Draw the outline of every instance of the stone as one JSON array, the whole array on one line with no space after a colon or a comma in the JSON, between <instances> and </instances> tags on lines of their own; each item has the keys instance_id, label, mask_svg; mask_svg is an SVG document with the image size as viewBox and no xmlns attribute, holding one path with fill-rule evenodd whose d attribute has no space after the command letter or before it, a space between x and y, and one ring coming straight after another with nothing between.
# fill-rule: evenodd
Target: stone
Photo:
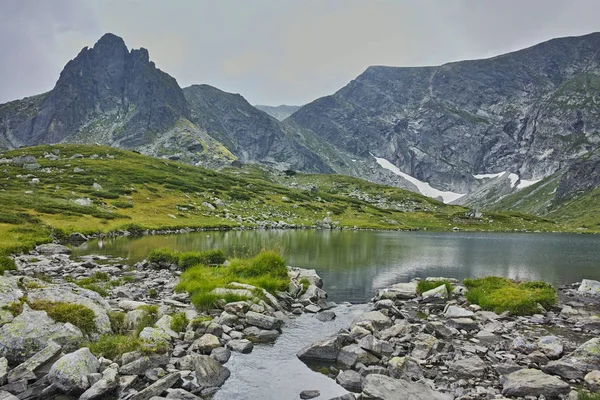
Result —
<instances>
[{"instance_id":1,"label":"stone","mask_svg":"<svg viewBox=\"0 0 600 400\"><path fill-rule=\"evenodd\" d=\"M51 383L59 389L66 393L76 393L80 394L86 390L91 386L87 375L98 372L100 364L96 357L90 352L88 348L82 348L74 352L66 355L62 357L54 363L48 374L48 378Z\"/></svg>"},{"instance_id":2,"label":"stone","mask_svg":"<svg viewBox=\"0 0 600 400\"><path fill-rule=\"evenodd\" d=\"M413 358L409 356L403 357L395 357L389 360L388 365L388 370L391 377L399 379L417 380L424 376L420 365L418 361Z\"/></svg>"},{"instance_id":3,"label":"stone","mask_svg":"<svg viewBox=\"0 0 600 400\"><path fill-rule=\"evenodd\" d=\"M156 328L160 329L169 336L174 339L178 339L179 338L179 334L178 333L171 329L171 324L174 318L169 315L163 315L155 324Z\"/></svg>"},{"instance_id":4,"label":"stone","mask_svg":"<svg viewBox=\"0 0 600 400\"><path fill-rule=\"evenodd\" d=\"M152 384L146 388L135 394L129 399L134 400L148 400L155 396L158 396L176 384L179 380L181 376L180 372L174 372L160 379Z\"/></svg>"},{"instance_id":5,"label":"stone","mask_svg":"<svg viewBox=\"0 0 600 400\"><path fill-rule=\"evenodd\" d=\"M320 396L320 391L318 390L305 390L300 393L300 399L306 400L315 398Z\"/></svg>"},{"instance_id":6,"label":"stone","mask_svg":"<svg viewBox=\"0 0 600 400\"><path fill-rule=\"evenodd\" d=\"M275 341L279 336L280 332L276 330L264 330L254 326L251 326L243 330L243 334L246 338L255 343L270 343Z\"/></svg>"},{"instance_id":7,"label":"stone","mask_svg":"<svg viewBox=\"0 0 600 400\"><path fill-rule=\"evenodd\" d=\"M335 312L331 311L322 311L322 312L316 315L316 317L319 321L324 322L326 322L334 320L336 317L336 316Z\"/></svg>"},{"instance_id":8,"label":"stone","mask_svg":"<svg viewBox=\"0 0 600 400\"><path fill-rule=\"evenodd\" d=\"M362 389L362 379L361 375L357 372L352 370L346 370L344 371L340 371L336 378L336 382L345 389L354 392L360 392Z\"/></svg>"},{"instance_id":9,"label":"stone","mask_svg":"<svg viewBox=\"0 0 600 400\"><path fill-rule=\"evenodd\" d=\"M254 297L253 292L247 289L240 289L220 288L216 288L211 291L211 295L212 294L219 296L226 296L231 295L238 296L242 298L252 299Z\"/></svg>"},{"instance_id":10,"label":"stone","mask_svg":"<svg viewBox=\"0 0 600 400\"><path fill-rule=\"evenodd\" d=\"M598 370L594 370L589 372L589 373L585 375L584 380L589 390L593 392L597 392L600 391L600 371Z\"/></svg>"},{"instance_id":11,"label":"stone","mask_svg":"<svg viewBox=\"0 0 600 400\"><path fill-rule=\"evenodd\" d=\"M364 378L361 398L367 400L404 400L408 399L413 400L452 400L453 396L436 391L421 383L415 383L400 379L396 379L380 374L370 374Z\"/></svg>"},{"instance_id":12,"label":"stone","mask_svg":"<svg viewBox=\"0 0 600 400\"><path fill-rule=\"evenodd\" d=\"M464 330L468 331L479 330L479 326L477 322L469 318L454 318L446 320L446 326L452 328L460 330Z\"/></svg>"},{"instance_id":13,"label":"stone","mask_svg":"<svg viewBox=\"0 0 600 400\"><path fill-rule=\"evenodd\" d=\"M593 280L583 279L578 289L578 292L582 294L592 295L597 296L595 295L600 295L600 282L595 280Z\"/></svg>"},{"instance_id":14,"label":"stone","mask_svg":"<svg viewBox=\"0 0 600 400\"><path fill-rule=\"evenodd\" d=\"M455 305L452 305L448 306L443 315L447 318L455 318L472 317L475 315L474 312Z\"/></svg>"},{"instance_id":15,"label":"stone","mask_svg":"<svg viewBox=\"0 0 600 400\"><path fill-rule=\"evenodd\" d=\"M541 394L547 398L557 398L570 392L570 388L569 384L554 376L548 375L536 369L524 369L512 373L506 376L503 383L502 394L506 396L522 397L529 396L539 397Z\"/></svg>"},{"instance_id":16,"label":"stone","mask_svg":"<svg viewBox=\"0 0 600 400\"><path fill-rule=\"evenodd\" d=\"M502 337L491 332L484 330L482 330L475 335L475 338L485 345L492 345L501 341L502 341Z\"/></svg>"},{"instance_id":17,"label":"stone","mask_svg":"<svg viewBox=\"0 0 600 400\"><path fill-rule=\"evenodd\" d=\"M6 357L11 365L18 364L23 362L45 347L49 341L53 341L69 350L75 349L79 343L83 340L83 335L79 329L69 323L64 324L55 322L47 316L46 311L33 311L25 304L23 313L18 316L11 322L0 327L0 357Z\"/></svg>"},{"instance_id":18,"label":"stone","mask_svg":"<svg viewBox=\"0 0 600 400\"><path fill-rule=\"evenodd\" d=\"M141 376L144 375L145 371L152 367L152 364L149 357L143 356L144 357L137 358L130 362L123 365L119 368L119 373L122 375L137 375Z\"/></svg>"},{"instance_id":19,"label":"stone","mask_svg":"<svg viewBox=\"0 0 600 400\"><path fill-rule=\"evenodd\" d=\"M109 367L104 370L102 374L102 379L95 383L80 396L79 400L88 400L101 399L106 398L108 394L117 388L118 382L118 375L117 366L115 363L113 367Z\"/></svg>"},{"instance_id":20,"label":"stone","mask_svg":"<svg viewBox=\"0 0 600 400\"><path fill-rule=\"evenodd\" d=\"M94 182L92 186L94 189L98 191L103 190L103 187L99 184L95 182Z\"/></svg>"},{"instance_id":21,"label":"stone","mask_svg":"<svg viewBox=\"0 0 600 400\"><path fill-rule=\"evenodd\" d=\"M309 312L315 314L322 310L320 306L314 304L310 304L303 309L307 312Z\"/></svg>"},{"instance_id":22,"label":"stone","mask_svg":"<svg viewBox=\"0 0 600 400\"><path fill-rule=\"evenodd\" d=\"M393 325L391 319L379 311L372 311L370 312L364 313L357 317L354 321L352 325L363 324L368 324L372 326L376 330L382 330Z\"/></svg>"},{"instance_id":23,"label":"stone","mask_svg":"<svg viewBox=\"0 0 600 400\"><path fill-rule=\"evenodd\" d=\"M4 357L0 357L0 386L2 386L7 383L8 369L8 360Z\"/></svg>"},{"instance_id":24,"label":"stone","mask_svg":"<svg viewBox=\"0 0 600 400\"><path fill-rule=\"evenodd\" d=\"M272 330L281 328L283 321L280 320L274 317L269 316L257 313L252 311L249 311L245 314L246 318L246 322L251 325L268 330Z\"/></svg>"},{"instance_id":25,"label":"stone","mask_svg":"<svg viewBox=\"0 0 600 400\"><path fill-rule=\"evenodd\" d=\"M59 244L51 243L47 243L36 246L35 250L39 253L43 255L50 256L60 254L71 254L72 251L67 247Z\"/></svg>"},{"instance_id":26,"label":"stone","mask_svg":"<svg viewBox=\"0 0 600 400\"><path fill-rule=\"evenodd\" d=\"M315 342L303 348L296 354L299 359L304 362L316 361L331 362L336 362L339 352L341 348L340 341L337 337L331 337L329 338Z\"/></svg>"},{"instance_id":27,"label":"stone","mask_svg":"<svg viewBox=\"0 0 600 400\"><path fill-rule=\"evenodd\" d=\"M241 315L246 313L250 307L248 303L243 301L239 301L237 302L227 303L224 307L224 311L231 314L236 315Z\"/></svg>"},{"instance_id":28,"label":"stone","mask_svg":"<svg viewBox=\"0 0 600 400\"><path fill-rule=\"evenodd\" d=\"M337 358L337 362L344 366L348 368L352 368L358 363L366 365L376 364L379 360L376 356L366 351L357 344L352 344L341 348L338 354Z\"/></svg>"},{"instance_id":29,"label":"stone","mask_svg":"<svg viewBox=\"0 0 600 400\"><path fill-rule=\"evenodd\" d=\"M474 356L475 357L466 358L454 361L449 364L449 371L457 376L465 378L479 378L484 376L486 371L486 364L480 357Z\"/></svg>"},{"instance_id":30,"label":"stone","mask_svg":"<svg viewBox=\"0 0 600 400\"><path fill-rule=\"evenodd\" d=\"M412 326L405 320L396 320L395 324L388 328L382 330L376 333L377 337L382 340L388 340L395 337L401 337L411 333L412 331Z\"/></svg>"},{"instance_id":31,"label":"stone","mask_svg":"<svg viewBox=\"0 0 600 400\"><path fill-rule=\"evenodd\" d=\"M201 398L183 389L179 388L176 389L170 388L168 389L167 390L167 394L166 398L168 399L189 400L201 400Z\"/></svg>"},{"instance_id":32,"label":"stone","mask_svg":"<svg viewBox=\"0 0 600 400\"><path fill-rule=\"evenodd\" d=\"M219 339L213 334L208 333L195 340L191 346L191 351L196 351L203 354L210 354L212 350L221 346Z\"/></svg>"},{"instance_id":33,"label":"stone","mask_svg":"<svg viewBox=\"0 0 600 400\"><path fill-rule=\"evenodd\" d=\"M243 354L247 354L252 352L254 346L253 346L252 342L246 339L243 339L239 340L232 340L227 343L227 347L231 350L235 352L238 352Z\"/></svg>"},{"instance_id":34,"label":"stone","mask_svg":"<svg viewBox=\"0 0 600 400\"><path fill-rule=\"evenodd\" d=\"M0 400L18 400L20 399L9 392L8 391L0 390Z\"/></svg>"},{"instance_id":35,"label":"stone","mask_svg":"<svg viewBox=\"0 0 600 400\"><path fill-rule=\"evenodd\" d=\"M545 355L550 359L558 359L562 355L563 351L563 345L561 341L558 337L554 336L545 336L538 339L537 344L538 349Z\"/></svg>"},{"instance_id":36,"label":"stone","mask_svg":"<svg viewBox=\"0 0 600 400\"><path fill-rule=\"evenodd\" d=\"M61 352L62 347L53 341L50 341L47 346L35 354L24 362L13 369L8 374L8 382L11 383L28 377L32 375L35 381L35 376L34 372L41 366L48 362Z\"/></svg>"},{"instance_id":37,"label":"stone","mask_svg":"<svg viewBox=\"0 0 600 400\"><path fill-rule=\"evenodd\" d=\"M208 356L200 355L195 358L194 363L194 369L198 383L201 388L219 387L230 377L230 371L215 360Z\"/></svg>"},{"instance_id":38,"label":"stone","mask_svg":"<svg viewBox=\"0 0 600 400\"><path fill-rule=\"evenodd\" d=\"M586 374L593 370L600 369L600 338L593 338L584 343L571 353L558 360L550 361L543 371L560 376L566 379L583 379Z\"/></svg>"},{"instance_id":39,"label":"stone","mask_svg":"<svg viewBox=\"0 0 600 400\"><path fill-rule=\"evenodd\" d=\"M441 285L437 287L422 293L421 295L424 302L444 301L447 300L449 295L447 290L446 285Z\"/></svg>"},{"instance_id":40,"label":"stone","mask_svg":"<svg viewBox=\"0 0 600 400\"><path fill-rule=\"evenodd\" d=\"M447 327L444 323L436 321L428 322L427 323L424 329L428 332L435 335L437 337L444 338L448 338L452 337L455 331Z\"/></svg>"},{"instance_id":41,"label":"stone","mask_svg":"<svg viewBox=\"0 0 600 400\"><path fill-rule=\"evenodd\" d=\"M411 299L417 297L417 282L410 282L408 283L398 283L394 285L389 288L383 289L378 291L376 296L377 300L386 299L397 300L395 299L406 300Z\"/></svg>"},{"instance_id":42,"label":"stone","mask_svg":"<svg viewBox=\"0 0 600 400\"><path fill-rule=\"evenodd\" d=\"M227 363L231 356L231 352L232 351L227 348L220 347L212 350L210 356L222 364L223 364Z\"/></svg>"},{"instance_id":43,"label":"stone","mask_svg":"<svg viewBox=\"0 0 600 400\"><path fill-rule=\"evenodd\" d=\"M427 358L432 352L434 347L438 343L437 339L433 336L425 333L421 333L416 336L413 342L414 343L414 347L411 353L412 357L418 360L423 360Z\"/></svg>"},{"instance_id":44,"label":"stone","mask_svg":"<svg viewBox=\"0 0 600 400\"><path fill-rule=\"evenodd\" d=\"M169 345L172 338L161 329L149 327L146 327L140 332L139 337L144 342L157 346L162 346Z\"/></svg>"},{"instance_id":45,"label":"stone","mask_svg":"<svg viewBox=\"0 0 600 400\"><path fill-rule=\"evenodd\" d=\"M362 348L374 354L379 357L386 355L390 355L393 353L394 349L392 345L389 342L380 340L376 338L372 335L368 335L361 339L358 344Z\"/></svg>"}]
</instances>

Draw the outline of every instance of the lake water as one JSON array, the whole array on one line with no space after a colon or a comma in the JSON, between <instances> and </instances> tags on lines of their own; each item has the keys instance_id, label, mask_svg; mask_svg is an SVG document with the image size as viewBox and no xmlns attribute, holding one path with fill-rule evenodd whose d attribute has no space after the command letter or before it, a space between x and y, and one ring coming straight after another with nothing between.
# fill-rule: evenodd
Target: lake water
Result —
<instances>
[{"instance_id":1,"label":"lake water","mask_svg":"<svg viewBox=\"0 0 600 400\"><path fill-rule=\"evenodd\" d=\"M306 268L314 268L322 278L330 299L337 302L365 303L381 288L417 277L439 276L459 278L496 275L519 279L542 280L555 284L573 283L584 278L600 279L600 236L549 234L456 233L349 231L230 231L226 232L206 232L177 235L115 238L101 241L93 241L74 249L74 255L101 254L123 257L133 263L143 259L153 249L165 247L182 251L220 248L230 256L252 255L263 249L278 249L286 258L289 265ZM296 358L295 354L303 347L349 326L356 315L366 309L365 305L341 305L334 310L338 316L334 321L320 322L312 315L305 315L287 322L283 329L283 333L274 344L256 346L250 355L233 354L226 366L231 370L231 376L215 396L215 400L239 400L262 399L267 400L298 399L302 390L321 390L318 399L326 399L346 393L334 380L311 370Z\"/></svg>"},{"instance_id":2,"label":"lake water","mask_svg":"<svg viewBox=\"0 0 600 400\"><path fill-rule=\"evenodd\" d=\"M141 260L153 249L164 247L182 251L213 249L221 249L230 256L242 256L254 254L262 249L277 249L285 256L289 265L305 268L315 268L324 281L324 287L332 301L367 302L381 288L417 277L439 276L459 278L496 275L525 280L541 280L556 284L572 283L585 278L600 279L600 235L540 234L390 232L372 231L286 231L246 231L202 232L178 235L123 237L90 242L74 250L74 255L93 254L106 254L128 258L131 263Z\"/></svg>"}]
</instances>

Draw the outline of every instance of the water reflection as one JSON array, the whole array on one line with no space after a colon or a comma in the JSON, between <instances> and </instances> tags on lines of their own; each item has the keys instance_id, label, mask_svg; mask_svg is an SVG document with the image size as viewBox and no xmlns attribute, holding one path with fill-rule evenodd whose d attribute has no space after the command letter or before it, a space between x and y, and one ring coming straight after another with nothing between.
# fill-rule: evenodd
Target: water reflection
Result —
<instances>
[{"instance_id":1,"label":"water reflection","mask_svg":"<svg viewBox=\"0 0 600 400\"><path fill-rule=\"evenodd\" d=\"M133 262L141 260L153 249L165 247L183 251L220 248L230 256L252 255L264 248L279 249L291 265L316 269L325 281L326 289L334 301L362 302L372 297L376 289L415 277L440 276L462 278L476 276L497 275L520 279L538 279L557 284L570 283L585 278L600 279L600 237L576 235L472 233L423 233L352 231L230 231L226 232L206 232L176 235L104 239L103 243L94 241L74 250L75 254L109 254L126 258Z\"/></svg>"}]
</instances>

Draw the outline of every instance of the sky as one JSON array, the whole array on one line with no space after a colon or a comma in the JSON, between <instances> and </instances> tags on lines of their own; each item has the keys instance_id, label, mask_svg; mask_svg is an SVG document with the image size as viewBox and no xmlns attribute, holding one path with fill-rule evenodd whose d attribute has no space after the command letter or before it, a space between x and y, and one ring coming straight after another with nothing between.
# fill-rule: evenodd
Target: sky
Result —
<instances>
[{"instance_id":1,"label":"sky","mask_svg":"<svg viewBox=\"0 0 600 400\"><path fill-rule=\"evenodd\" d=\"M408 66L438 65L453 61L488 57L530 46L555 37L582 35L600 30L600 1L592 0L268 0L0 0L0 103L48 91L53 87L64 65L86 46L91 47L107 31L122 37L130 48L147 47L151 58L160 69L175 77L182 87L200 83L210 84L228 92L240 93L253 104L279 105L284 104L301 105L339 90L371 65Z\"/></svg>"}]
</instances>

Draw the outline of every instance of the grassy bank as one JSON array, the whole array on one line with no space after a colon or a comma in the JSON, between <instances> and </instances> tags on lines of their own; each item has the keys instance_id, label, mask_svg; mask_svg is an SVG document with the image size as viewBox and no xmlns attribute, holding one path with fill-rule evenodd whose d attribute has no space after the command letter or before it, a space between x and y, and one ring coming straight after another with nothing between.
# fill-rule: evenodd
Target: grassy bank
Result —
<instances>
[{"instance_id":1,"label":"grassy bank","mask_svg":"<svg viewBox=\"0 0 600 400\"><path fill-rule=\"evenodd\" d=\"M3 178L0 182L0 255L28 250L37 244L64 237L73 232L92 233L122 230L137 231L156 229L257 227L267 221L311 227L327 218L331 225L350 228L451 230L454 226L464 230L509 231L553 231L562 229L551 221L514 213L492 213L477 219L465 217L466 208L445 204L406 190L373 184L354 178L331 175L312 175L275 173L253 166L217 172L173 161L158 159L108 147L76 145L46 145L10 151L0 155L7 160L17 156L30 155L35 157L41 169L29 170L10 162L2 164Z\"/></svg>"}]
</instances>

